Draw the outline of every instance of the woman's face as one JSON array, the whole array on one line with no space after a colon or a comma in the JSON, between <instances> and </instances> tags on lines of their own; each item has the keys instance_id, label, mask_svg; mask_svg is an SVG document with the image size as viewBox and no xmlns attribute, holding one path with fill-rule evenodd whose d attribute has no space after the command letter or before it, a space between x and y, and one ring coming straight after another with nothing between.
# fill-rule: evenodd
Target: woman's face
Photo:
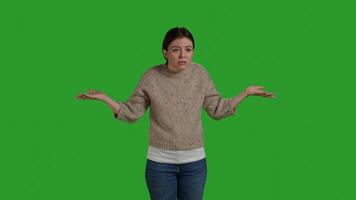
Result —
<instances>
[{"instance_id":1,"label":"woman's face","mask_svg":"<svg viewBox=\"0 0 356 200\"><path fill-rule=\"evenodd\" d=\"M193 49L193 45L191 40L185 37L181 38L178 38L174 40L169 44L168 49L168 50L163 49L163 53L168 62L168 67L170 70L178 72L183 70L188 66L191 64L193 55L194 54Z\"/></svg>"}]
</instances>

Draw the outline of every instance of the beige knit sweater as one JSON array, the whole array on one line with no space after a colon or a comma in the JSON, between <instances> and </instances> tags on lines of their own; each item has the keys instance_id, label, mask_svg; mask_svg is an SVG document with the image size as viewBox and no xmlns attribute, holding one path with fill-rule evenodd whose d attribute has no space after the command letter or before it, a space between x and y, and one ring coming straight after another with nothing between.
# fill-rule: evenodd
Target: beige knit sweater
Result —
<instances>
[{"instance_id":1,"label":"beige knit sweater","mask_svg":"<svg viewBox=\"0 0 356 200\"><path fill-rule=\"evenodd\" d=\"M119 113L113 113L116 119L132 123L139 119L150 105L149 145L162 149L178 151L195 149L204 146L203 129L201 119L201 107L214 119L217 120L236 114L230 103L232 98L226 99L221 96L217 91L215 86L207 71L202 65L192 62L186 69L181 72L174 72L168 69L167 64L162 64L151 67L144 73L134 91L127 101L123 102L118 101L120 108Z\"/></svg>"}]
</instances>

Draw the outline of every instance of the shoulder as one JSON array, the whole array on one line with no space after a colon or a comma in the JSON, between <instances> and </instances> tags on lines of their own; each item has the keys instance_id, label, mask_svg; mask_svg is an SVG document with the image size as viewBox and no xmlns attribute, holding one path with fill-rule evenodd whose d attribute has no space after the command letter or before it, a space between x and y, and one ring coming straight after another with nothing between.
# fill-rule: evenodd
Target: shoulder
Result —
<instances>
[{"instance_id":1,"label":"shoulder","mask_svg":"<svg viewBox=\"0 0 356 200\"><path fill-rule=\"evenodd\" d=\"M192 62L192 67L195 69L193 69L196 74L198 74L198 76L203 78L207 78L209 77L209 73L208 71L202 64L198 63Z\"/></svg>"},{"instance_id":2,"label":"shoulder","mask_svg":"<svg viewBox=\"0 0 356 200\"><path fill-rule=\"evenodd\" d=\"M141 80L149 81L149 80L153 79L159 75L159 72L160 68L164 65L162 64L159 64L151 66L145 70L141 78Z\"/></svg>"}]
</instances>

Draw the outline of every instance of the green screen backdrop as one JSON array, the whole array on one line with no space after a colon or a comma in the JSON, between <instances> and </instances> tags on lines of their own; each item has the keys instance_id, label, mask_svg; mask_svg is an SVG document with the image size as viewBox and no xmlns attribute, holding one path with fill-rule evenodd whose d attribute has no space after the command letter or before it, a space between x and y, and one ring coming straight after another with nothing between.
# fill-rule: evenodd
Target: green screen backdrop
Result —
<instances>
[{"instance_id":1,"label":"green screen backdrop","mask_svg":"<svg viewBox=\"0 0 356 200\"><path fill-rule=\"evenodd\" d=\"M247 87L253 85L263 85L266 91L276 93L276 99L251 96L238 105L235 116L216 121L212 119L202 110L202 116L208 168L208 175L204 196L205 200L235 199L252 200L347 200L356 199L356 145L355 113L356 21L355 3L351 1L294 0L220 1L185 0L177 1L65 1L28 1L19 0L1 4L1 116L0 153L0 200L77 200L150 199L144 177L148 144L149 110L134 124L116 120L110 108L102 102L77 100L76 96L90 88L104 92L116 101L126 101L133 91L144 71L150 67L164 62L161 47L165 33L171 28L178 26L187 27L193 34L196 44L194 62L202 64L209 72L220 94L227 98L240 94Z\"/></svg>"}]
</instances>

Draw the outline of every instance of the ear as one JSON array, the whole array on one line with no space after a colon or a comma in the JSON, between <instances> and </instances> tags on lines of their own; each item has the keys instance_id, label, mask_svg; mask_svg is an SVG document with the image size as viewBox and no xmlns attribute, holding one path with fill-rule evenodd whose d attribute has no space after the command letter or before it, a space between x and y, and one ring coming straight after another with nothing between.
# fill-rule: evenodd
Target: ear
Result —
<instances>
[{"instance_id":1,"label":"ear","mask_svg":"<svg viewBox=\"0 0 356 200\"><path fill-rule=\"evenodd\" d=\"M162 52L165 58L167 58L167 53L168 53L164 48Z\"/></svg>"}]
</instances>

